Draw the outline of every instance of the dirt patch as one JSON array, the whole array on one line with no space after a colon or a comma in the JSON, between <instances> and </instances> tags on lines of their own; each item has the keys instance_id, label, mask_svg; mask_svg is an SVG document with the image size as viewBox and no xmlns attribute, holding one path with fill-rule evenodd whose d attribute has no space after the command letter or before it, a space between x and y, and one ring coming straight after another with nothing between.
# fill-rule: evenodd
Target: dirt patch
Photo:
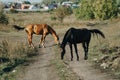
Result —
<instances>
[{"instance_id":1,"label":"dirt patch","mask_svg":"<svg viewBox=\"0 0 120 80\"><path fill-rule=\"evenodd\" d=\"M78 50L80 58L80 60L78 61L76 60L76 56L74 53L74 60L72 61L68 61L68 63L70 67L77 75L81 77L82 80L116 80L118 79L113 79L110 75L106 73L101 71L102 70L96 69L95 68L88 60L84 60L83 57L84 59L84 53L82 48L80 44L78 46ZM71 58L70 54L70 50L67 48L69 48L67 45L66 49L67 47L66 56L67 54L66 58L70 60L70 56ZM74 52L75 54L75 51Z\"/></svg>"},{"instance_id":2,"label":"dirt patch","mask_svg":"<svg viewBox=\"0 0 120 80\"><path fill-rule=\"evenodd\" d=\"M23 75L20 75L20 78L17 80L59 80L59 78L56 71L55 70L51 62L51 60L55 59L54 58L54 54L55 55L52 50L53 47L49 47L53 44L52 43L48 44L50 43L45 43L47 44L46 47L47 48L41 48L37 49L39 50L39 55L36 57L34 58L36 58L34 63L32 63L28 66L26 68Z\"/></svg>"}]
</instances>

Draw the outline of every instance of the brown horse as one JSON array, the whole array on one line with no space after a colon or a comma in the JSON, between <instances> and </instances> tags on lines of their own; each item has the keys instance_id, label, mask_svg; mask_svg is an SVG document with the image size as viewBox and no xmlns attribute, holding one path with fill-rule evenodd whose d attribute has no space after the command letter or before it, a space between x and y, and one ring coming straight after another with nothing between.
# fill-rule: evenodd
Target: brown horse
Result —
<instances>
[{"instance_id":1,"label":"brown horse","mask_svg":"<svg viewBox=\"0 0 120 80\"><path fill-rule=\"evenodd\" d=\"M27 33L29 46L32 46L34 49L34 46L32 42L32 40L33 34L40 35L42 35L39 45L39 48L41 44L44 48L45 47L44 44L45 39L46 35L51 34L53 36L56 43L59 44L59 38L55 31L55 30L52 29L49 25L45 24L30 24L28 25L26 26L28 27L23 27L23 28L19 26L15 25L12 26L19 31L20 30L21 30L25 29L26 33Z\"/></svg>"}]
</instances>

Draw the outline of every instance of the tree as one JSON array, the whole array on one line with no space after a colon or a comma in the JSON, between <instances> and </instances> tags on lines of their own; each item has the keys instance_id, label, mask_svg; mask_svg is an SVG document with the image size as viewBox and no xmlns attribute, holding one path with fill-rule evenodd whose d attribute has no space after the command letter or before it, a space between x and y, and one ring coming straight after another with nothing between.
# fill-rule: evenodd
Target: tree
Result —
<instances>
[{"instance_id":1,"label":"tree","mask_svg":"<svg viewBox=\"0 0 120 80\"><path fill-rule=\"evenodd\" d=\"M104 20L109 19L115 17L119 16L118 15L118 7L116 1L117 0L82 0L81 3L81 4L80 8L76 10L76 14L77 18L89 19L93 19L96 18L94 19Z\"/></svg>"},{"instance_id":2,"label":"tree","mask_svg":"<svg viewBox=\"0 0 120 80\"><path fill-rule=\"evenodd\" d=\"M0 5L0 24L8 24L9 23L8 18L4 13L3 8L1 3Z\"/></svg>"},{"instance_id":3,"label":"tree","mask_svg":"<svg viewBox=\"0 0 120 80\"><path fill-rule=\"evenodd\" d=\"M63 20L65 17L66 16L71 15L73 12L71 8L69 7L62 6L58 7L55 11L55 12L57 19L61 22L63 22Z\"/></svg>"},{"instance_id":4,"label":"tree","mask_svg":"<svg viewBox=\"0 0 120 80\"><path fill-rule=\"evenodd\" d=\"M94 19L95 18L94 15L92 8L92 2L93 4L92 0L82 0L81 3L81 4L80 8L77 9L75 13L75 15L78 17L76 18L85 19Z\"/></svg>"},{"instance_id":5,"label":"tree","mask_svg":"<svg viewBox=\"0 0 120 80\"><path fill-rule=\"evenodd\" d=\"M116 0L96 0L93 4L93 11L96 19L100 19L104 20L109 19L115 17L117 17L118 13L118 8L116 2Z\"/></svg>"}]
</instances>

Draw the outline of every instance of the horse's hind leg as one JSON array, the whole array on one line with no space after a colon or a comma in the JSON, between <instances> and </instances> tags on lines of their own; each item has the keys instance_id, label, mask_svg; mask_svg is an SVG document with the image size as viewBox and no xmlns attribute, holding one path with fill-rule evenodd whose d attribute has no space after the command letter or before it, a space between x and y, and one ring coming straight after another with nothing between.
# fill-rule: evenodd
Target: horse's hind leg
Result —
<instances>
[{"instance_id":1,"label":"horse's hind leg","mask_svg":"<svg viewBox=\"0 0 120 80\"><path fill-rule=\"evenodd\" d=\"M71 54L71 61L73 61L73 53L72 44L69 43Z\"/></svg>"},{"instance_id":2,"label":"horse's hind leg","mask_svg":"<svg viewBox=\"0 0 120 80\"><path fill-rule=\"evenodd\" d=\"M74 44L76 54L77 58L77 61L79 61L79 57L77 49L77 44Z\"/></svg>"},{"instance_id":3,"label":"horse's hind leg","mask_svg":"<svg viewBox=\"0 0 120 80\"><path fill-rule=\"evenodd\" d=\"M88 58L88 51L89 43L84 43L82 44L83 46L85 54L84 59L85 60L89 59Z\"/></svg>"}]
</instances>

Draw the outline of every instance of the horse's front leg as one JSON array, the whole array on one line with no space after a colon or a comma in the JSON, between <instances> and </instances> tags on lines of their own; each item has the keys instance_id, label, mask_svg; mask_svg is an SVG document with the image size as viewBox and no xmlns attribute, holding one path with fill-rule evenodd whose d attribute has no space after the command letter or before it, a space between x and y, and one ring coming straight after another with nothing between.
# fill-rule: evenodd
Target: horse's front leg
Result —
<instances>
[{"instance_id":1,"label":"horse's front leg","mask_svg":"<svg viewBox=\"0 0 120 80\"><path fill-rule=\"evenodd\" d=\"M41 41L40 42L39 47L40 49L41 45L45 48L45 45L44 44L46 35L42 35Z\"/></svg>"},{"instance_id":2,"label":"horse's front leg","mask_svg":"<svg viewBox=\"0 0 120 80\"><path fill-rule=\"evenodd\" d=\"M77 58L77 61L79 61L79 57L77 49L77 44L74 44L76 54Z\"/></svg>"},{"instance_id":3,"label":"horse's front leg","mask_svg":"<svg viewBox=\"0 0 120 80\"><path fill-rule=\"evenodd\" d=\"M71 61L73 61L73 53L72 44L70 42L69 45L71 53Z\"/></svg>"},{"instance_id":4,"label":"horse's front leg","mask_svg":"<svg viewBox=\"0 0 120 80\"><path fill-rule=\"evenodd\" d=\"M32 34L27 34L28 36L28 41L30 48L32 46L33 49L34 47L34 46L32 42Z\"/></svg>"}]
</instances>

